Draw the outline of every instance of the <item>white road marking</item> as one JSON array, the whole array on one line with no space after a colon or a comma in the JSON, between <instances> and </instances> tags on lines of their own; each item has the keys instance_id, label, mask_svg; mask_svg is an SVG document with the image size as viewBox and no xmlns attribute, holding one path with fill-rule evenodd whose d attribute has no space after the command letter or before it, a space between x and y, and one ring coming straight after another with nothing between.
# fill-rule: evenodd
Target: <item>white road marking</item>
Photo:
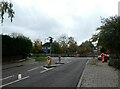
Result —
<instances>
[{"instance_id":1,"label":"white road marking","mask_svg":"<svg viewBox=\"0 0 120 89\"><path fill-rule=\"evenodd\" d=\"M14 75L10 76L0 79L1 80L9 79L10 78L14 77Z\"/></svg>"},{"instance_id":2,"label":"white road marking","mask_svg":"<svg viewBox=\"0 0 120 89\"><path fill-rule=\"evenodd\" d=\"M48 68L41 66L43 69L48 70Z\"/></svg>"},{"instance_id":3,"label":"white road marking","mask_svg":"<svg viewBox=\"0 0 120 89\"><path fill-rule=\"evenodd\" d=\"M86 63L86 66L89 62L89 59Z\"/></svg>"},{"instance_id":4,"label":"white road marking","mask_svg":"<svg viewBox=\"0 0 120 89\"><path fill-rule=\"evenodd\" d=\"M21 80L16 80L12 82L2 85L0 87L1 88L5 86L7 86L11 84L15 83L22 80L29 78L29 76L25 77L20 79Z\"/></svg>"},{"instance_id":5,"label":"white road marking","mask_svg":"<svg viewBox=\"0 0 120 89\"><path fill-rule=\"evenodd\" d=\"M66 62L68 63L72 62L70 61Z\"/></svg>"},{"instance_id":6,"label":"white road marking","mask_svg":"<svg viewBox=\"0 0 120 89\"><path fill-rule=\"evenodd\" d=\"M41 71L40 73L43 73L50 70L55 69L53 68L49 68L49 69Z\"/></svg>"},{"instance_id":7,"label":"white road marking","mask_svg":"<svg viewBox=\"0 0 120 89\"><path fill-rule=\"evenodd\" d=\"M43 70L45 71L41 71L40 73L43 73L49 70Z\"/></svg>"},{"instance_id":8,"label":"white road marking","mask_svg":"<svg viewBox=\"0 0 120 89\"><path fill-rule=\"evenodd\" d=\"M75 89L79 89L79 87L81 87L82 82L84 78L83 77L85 71L84 70L83 68L83 70L83 71L79 81L77 85L77 88ZM85 65L85 67L83 67L85 68L89 61L90 60L88 60Z\"/></svg>"},{"instance_id":9,"label":"white road marking","mask_svg":"<svg viewBox=\"0 0 120 89\"><path fill-rule=\"evenodd\" d=\"M34 68L27 71L32 71L38 69L40 67L38 67Z\"/></svg>"}]
</instances>

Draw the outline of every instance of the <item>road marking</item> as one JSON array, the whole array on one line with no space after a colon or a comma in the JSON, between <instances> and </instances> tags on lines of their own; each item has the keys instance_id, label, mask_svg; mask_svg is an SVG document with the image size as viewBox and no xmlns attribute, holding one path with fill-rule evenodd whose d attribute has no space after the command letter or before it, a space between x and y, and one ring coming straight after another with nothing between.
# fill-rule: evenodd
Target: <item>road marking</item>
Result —
<instances>
[{"instance_id":1,"label":"road marking","mask_svg":"<svg viewBox=\"0 0 120 89\"><path fill-rule=\"evenodd\" d=\"M72 62L70 61L66 62L68 63Z\"/></svg>"},{"instance_id":2,"label":"road marking","mask_svg":"<svg viewBox=\"0 0 120 89\"><path fill-rule=\"evenodd\" d=\"M41 66L43 69L48 70L48 68Z\"/></svg>"},{"instance_id":3,"label":"road marking","mask_svg":"<svg viewBox=\"0 0 120 89\"><path fill-rule=\"evenodd\" d=\"M86 63L86 66L89 62L89 59Z\"/></svg>"},{"instance_id":4,"label":"road marking","mask_svg":"<svg viewBox=\"0 0 120 89\"><path fill-rule=\"evenodd\" d=\"M49 69L41 71L40 73L43 73L50 70L55 69L53 68L49 68Z\"/></svg>"},{"instance_id":5,"label":"road marking","mask_svg":"<svg viewBox=\"0 0 120 89\"><path fill-rule=\"evenodd\" d=\"M77 88L75 89L79 89L79 87L81 87L82 82L84 78L83 77L85 71L84 70L89 61L88 59L85 65L81 76L79 81L77 85Z\"/></svg>"},{"instance_id":6,"label":"road marking","mask_svg":"<svg viewBox=\"0 0 120 89\"><path fill-rule=\"evenodd\" d=\"M76 89L79 89L79 86L80 88L83 80L84 70L79 81Z\"/></svg>"},{"instance_id":7,"label":"road marking","mask_svg":"<svg viewBox=\"0 0 120 89\"><path fill-rule=\"evenodd\" d=\"M0 79L0 81L3 80L8 79L14 77L14 75L10 76Z\"/></svg>"},{"instance_id":8,"label":"road marking","mask_svg":"<svg viewBox=\"0 0 120 89\"><path fill-rule=\"evenodd\" d=\"M28 76L26 77L19 79L21 80L16 80L12 82L2 85L0 87L1 88L5 86L7 86L11 84L15 83L19 81L24 80L30 77Z\"/></svg>"},{"instance_id":9,"label":"road marking","mask_svg":"<svg viewBox=\"0 0 120 89\"><path fill-rule=\"evenodd\" d=\"M39 68L40 67L38 67L28 70L29 72L35 70Z\"/></svg>"},{"instance_id":10,"label":"road marking","mask_svg":"<svg viewBox=\"0 0 120 89\"><path fill-rule=\"evenodd\" d=\"M43 70L45 71L41 71L40 73L43 73L49 70Z\"/></svg>"}]
</instances>

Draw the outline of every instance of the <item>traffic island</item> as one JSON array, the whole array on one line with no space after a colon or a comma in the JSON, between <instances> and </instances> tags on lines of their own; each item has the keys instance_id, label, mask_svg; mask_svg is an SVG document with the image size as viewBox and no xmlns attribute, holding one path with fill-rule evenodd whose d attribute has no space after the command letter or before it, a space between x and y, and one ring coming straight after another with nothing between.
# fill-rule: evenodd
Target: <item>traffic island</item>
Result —
<instances>
[{"instance_id":1,"label":"traffic island","mask_svg":"<svg viewBox=\"0 0 120 89\"><path fill-rule=\"evenodd\" d=\"M65 64L61 62L56 62L58 63L54 63L57 64Z\"/></svg>"},{"instance_id":2,"label":"traffic island","mask_svg":"<svg viewBox=\"0 0 120 89\"><path fill-rule=\"evenodd\" d=\"M42 67L51 68L56 67L56 65L46 65Z\"/></svg>"}]
</instances>

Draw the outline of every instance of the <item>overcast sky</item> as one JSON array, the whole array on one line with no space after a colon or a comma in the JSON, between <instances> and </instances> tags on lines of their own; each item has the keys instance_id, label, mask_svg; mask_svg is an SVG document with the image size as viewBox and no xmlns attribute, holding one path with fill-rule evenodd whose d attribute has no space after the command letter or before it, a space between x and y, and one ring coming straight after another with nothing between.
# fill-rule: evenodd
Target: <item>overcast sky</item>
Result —
<instances>
[{"instance_id":1,"label":"overcast sky","mask_svg":"<svg viewBox=\"0 0 120 89\"><path fill-rule=\"evenodd\" d=\"M14 5L13 10L14 8L15 14L15 19L14 17L12 24L8 18L5 18L3 26L3 31L1 32L5 33L10 34L14 32L21 33L26 36L30 38L32 40L34 40L38 38L42 40L44 42L47 37L51 36L56 39L61 35L63 34L67 34L69 36L73 36L78 43L79 44L84 41L87 40L92 37L92 35L96 32L96 28L100 26L101 24L100 19L101 21L100 17L106 17L113 16L118 14L118 1L120 0L11 0Z\"/></svg>"}]
</instances>

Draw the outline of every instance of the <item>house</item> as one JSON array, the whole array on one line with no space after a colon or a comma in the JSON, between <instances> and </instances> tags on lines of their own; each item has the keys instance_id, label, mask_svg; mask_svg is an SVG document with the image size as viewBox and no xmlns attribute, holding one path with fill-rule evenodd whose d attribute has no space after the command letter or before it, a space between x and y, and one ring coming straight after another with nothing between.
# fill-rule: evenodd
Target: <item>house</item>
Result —
<instances>
[{"instance_id":1,"label":"house","mask_svg":"<svg viewBox=\"0 0 120 89\"><path fill-rule=\"evenodd\" d=\"M50 44L50 42L48 42L42 45L42 49L47 53L50 53L50 47L51 49Z\"/></svg>"}]
</instances>

